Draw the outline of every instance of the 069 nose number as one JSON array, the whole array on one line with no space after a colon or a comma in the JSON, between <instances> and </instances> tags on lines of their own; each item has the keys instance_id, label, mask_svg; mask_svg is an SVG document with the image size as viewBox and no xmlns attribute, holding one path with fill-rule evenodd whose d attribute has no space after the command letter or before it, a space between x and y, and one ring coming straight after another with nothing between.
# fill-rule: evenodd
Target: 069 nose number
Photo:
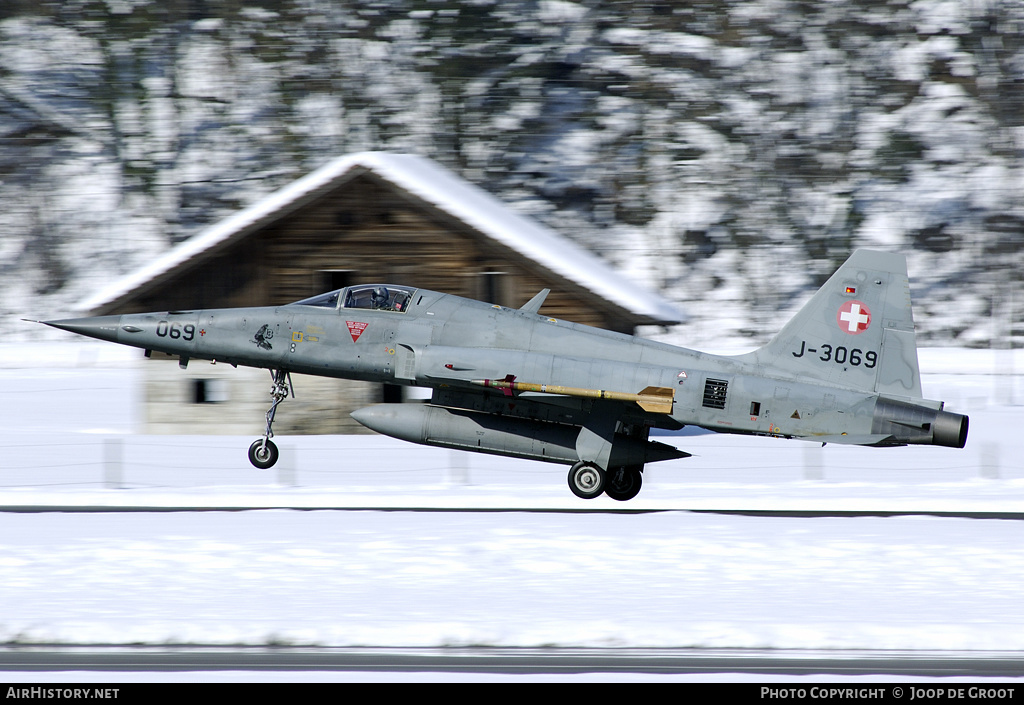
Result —
<instances>
[{"instance_id":1,"label":"069 nose number","mask_svg":"<svg viewBox=\"0 0 1024 705\"><path fill-rule=\"evenodd\" d=\"M876 366L878 358L878 352L871 350L865 351L858 348L849 349L844 346L834 346L830 344L822 344L815 348L808 348L806 341L801 341L801 349L797 352L792 352L793 357L800 358L807 354L818 355L817 359L823 362L833 362L840 365L863 366L870 369Z\"/></svg>"},{"instance_id":2,"label":"069 nose number","mask_svg":"<svg viewBox=\"0 0 1024 705\"><path fill-rule=\"evenodd\" d=\"M170 323L166 320L162 320L157 324L156 333L159 337L169 337L173 339L181 338L187 341L193 340L195 332L195 325L191 324L186 324L183 326L178 322Z\"/></svg>"}]
</instances>

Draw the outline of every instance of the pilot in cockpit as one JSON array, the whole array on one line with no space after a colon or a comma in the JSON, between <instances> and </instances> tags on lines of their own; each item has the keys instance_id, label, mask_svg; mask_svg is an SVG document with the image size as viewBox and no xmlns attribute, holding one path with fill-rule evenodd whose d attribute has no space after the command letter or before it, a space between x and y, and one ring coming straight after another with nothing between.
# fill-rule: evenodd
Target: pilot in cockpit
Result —
<instances>
[{"instance_id":1,"label":"pilot in cockpit","mask_svg":"<svg viewBox=\"0 0 1024 705\"><path fill-rule=\"evenodd\" d=\"M388 289L382 286L374 288L371 298L371 308L378 309L386 310L390 308L389 303L389 294Z\"/></svg>"}]
</instances>

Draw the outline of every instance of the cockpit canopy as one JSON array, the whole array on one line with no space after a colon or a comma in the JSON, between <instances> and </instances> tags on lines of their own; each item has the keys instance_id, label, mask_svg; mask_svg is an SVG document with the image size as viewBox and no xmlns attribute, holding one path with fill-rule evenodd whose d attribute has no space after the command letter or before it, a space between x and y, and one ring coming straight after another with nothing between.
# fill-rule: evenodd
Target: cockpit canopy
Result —
<instances>
[{"instance_id":1,"label":"cockpit canopy","mask_svg":"<svg viewBox=\"0 0 1024 705\"><path fill-rule=\"evenodd\" d=\"M296 302L291 305L301 305L325 308L368 309L390 311L404 313L412 302L416 289L398 285L378 284L358 285L325 293Z\"/></svg>"}]
</instances>

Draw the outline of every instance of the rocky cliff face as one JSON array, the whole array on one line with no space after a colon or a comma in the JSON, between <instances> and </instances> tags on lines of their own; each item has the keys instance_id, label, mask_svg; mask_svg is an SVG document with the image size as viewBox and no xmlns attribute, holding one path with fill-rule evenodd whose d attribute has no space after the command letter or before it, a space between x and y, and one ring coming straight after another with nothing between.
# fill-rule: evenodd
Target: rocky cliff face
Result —
<instances>
[{"instance_id":1,"label":"rocky cliff face","mask_svg":"<svg viewBox=\"0 0 1024 705\"><path fill-rule=\"evenodd\" d=\"M342 153L372 149L415 152L433 158L596 252L687 309L693 320L671 334L682 345L763 343L854 247L884 247L909 253L920 340L926 344L1003 345L1024 334L1013 293L1024 273L1024 198L1021 187L1024 128L1024 3L1009 0L815 1L596 2L263 0L257 3L204 0L5 0L0 10L0 324L7 335L24 336L16 316L64 312L74 301L211 223Z\"/></svg>"}]
</instances>

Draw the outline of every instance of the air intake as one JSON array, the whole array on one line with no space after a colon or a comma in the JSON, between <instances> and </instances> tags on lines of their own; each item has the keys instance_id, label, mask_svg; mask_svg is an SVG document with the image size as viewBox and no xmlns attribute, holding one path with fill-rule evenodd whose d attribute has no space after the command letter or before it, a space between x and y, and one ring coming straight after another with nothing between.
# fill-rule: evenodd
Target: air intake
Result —
<instances>
[{"instance_id":1,"label":"air intake","mask_svg":"<svg viewBox=\"0 0 1024 705\"><path fill-rule=\"evenodd\" d=\"M726 380L709 379L706 380L703 396L702 406L706 408L721 409L725 409L728 384Z\"/></svg>"}]
</instances>

